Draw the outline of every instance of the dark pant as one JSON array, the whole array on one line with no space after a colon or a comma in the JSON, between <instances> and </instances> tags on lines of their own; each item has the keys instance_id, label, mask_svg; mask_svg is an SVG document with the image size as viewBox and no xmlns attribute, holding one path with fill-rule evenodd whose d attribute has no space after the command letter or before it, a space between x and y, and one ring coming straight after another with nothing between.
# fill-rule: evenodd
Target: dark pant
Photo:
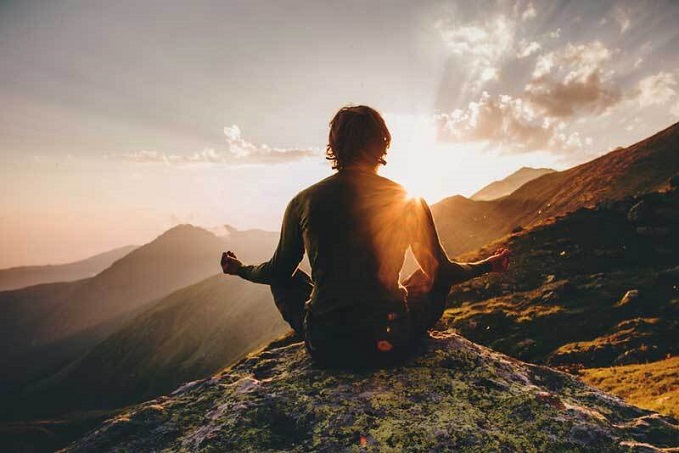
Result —
<instances>
[{"instance_id":1,"label":"dark pant","mask_svg":"<svg viewBox=\"0 0 679 453\"><path fill-rule=\"evenodd\" d=\"M406 306L394 305L392 310L384 306L370 312L366 307L356 307L348 310L333 312L332 319L320 319L304 307L313 287L310 276L298 269L289 280L270 286L277 307L284 319L294 329L297 336L304 338L307 349L317 364L325 367L360 368L389 365L404 359L418 341L442 317L450 284L432 283L420 269L402 282L408 291Z\"/></svg>"}]
</instances>

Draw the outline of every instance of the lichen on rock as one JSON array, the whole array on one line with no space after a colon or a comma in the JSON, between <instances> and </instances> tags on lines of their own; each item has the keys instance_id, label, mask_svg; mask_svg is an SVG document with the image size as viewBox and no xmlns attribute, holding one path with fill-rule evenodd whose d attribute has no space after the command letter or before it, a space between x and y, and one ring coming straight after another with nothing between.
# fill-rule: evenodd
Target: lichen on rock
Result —
<instances>
[{"instance_id":1,"label":"lichen on rock","mask_svg":"<svg viewBox=\"0 0 679 453\"><path fill-rule=\"evenodd\" d=\"M542 366L527 364L473 343L450 331L435 333L424 341L416 355L395 368L358 372L321 370L312 363L301 343L279 342L210 378L183 386L172 395L141 404L105 424L68 448L74 451L121 449L135 451L185 450L190 451L504 451L648 451L679 446L679 424L677 420L629 405L617 398L584 384L572 376Z\"/></svg>"}]
</instances>

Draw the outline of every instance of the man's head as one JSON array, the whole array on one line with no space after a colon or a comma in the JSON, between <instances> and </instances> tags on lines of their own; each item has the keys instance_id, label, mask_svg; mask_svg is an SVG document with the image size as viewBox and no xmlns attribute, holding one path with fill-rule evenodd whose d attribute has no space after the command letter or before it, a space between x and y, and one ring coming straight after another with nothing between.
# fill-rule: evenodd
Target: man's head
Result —
<instances>
[{"instance_id":1,"label":"man's head","mask_svg":"<svg viewBox=\"0 0 679 453\"><path fill-rule=\"evenodd\" d=\"M381 115L373 109L367 106L347 106L339 110L330 123L329 141L326 150L326 158L333 162L333 169L341 169L354 165L375 167L379 164L386 165L384 158L391 141L391 136Z\"/></svg>"}]
</instances>

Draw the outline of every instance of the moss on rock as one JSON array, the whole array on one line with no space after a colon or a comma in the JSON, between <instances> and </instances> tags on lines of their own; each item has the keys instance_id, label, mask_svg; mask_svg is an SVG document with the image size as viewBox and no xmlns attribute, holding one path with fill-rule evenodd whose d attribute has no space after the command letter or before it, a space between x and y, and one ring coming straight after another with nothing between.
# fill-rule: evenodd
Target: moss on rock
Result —
<instances>
[{"instance_id":1,"label":"moss on rock","mask_svg":"<svg viewBox=\"0 0 679 453\"><path fill-rule=\"evenodd\" d=\"M392 369L358 372L333 372L316 368L300 343L278 343L211 378L184 385L171 395L140 405L109 421L70 447L73 452L110 449L156 451L441 451L628 451L636 449L676 447L679 443L679 426L676 420L629 405L566 374L541 366L524 363L478 345L448 330L429 338L423 344L419 355Z\"/></svg>"}]
</instances>

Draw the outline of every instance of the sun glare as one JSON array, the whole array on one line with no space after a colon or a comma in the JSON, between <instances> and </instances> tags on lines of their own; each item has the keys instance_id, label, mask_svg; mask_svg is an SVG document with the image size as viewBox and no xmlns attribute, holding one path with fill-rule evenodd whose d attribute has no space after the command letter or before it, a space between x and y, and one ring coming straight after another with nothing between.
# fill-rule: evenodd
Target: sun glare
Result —
<instances>
[{"instance_id":1,"label":"sun glare","mask_svg":"<svg viewBox=\"0 0 679 453\"><path fill-rule=\"evenodd\" d=\"M442 143L437 141L436 128L431 116L419 115L385 114L385 119L392 134L392 145L386 157L388 164L381 173L385 176L393 179L405 187L410 197L421 197L430 203L434 203L446 197L458 194L468 197L492 181L502 179L525 165L561 169L559 163L553 155L537 152L519 155L485 148L483 144Z\"/></svg>"},{"instance_id":2,"label":"sun glare","mask_svg":"<svg viewBox=\"0 0 679 453\"><path fill-rule=\"evenodd\" d=\"M431 116L423 115L404 115L386 114L385 118L392 134L392 145L387 158L388 164L384 170L384 175L395 180L405 187L411 198L423 198L431 203L454 194L470 194L483 185L483 178L478 175L465 175L465 171L469 171L476 167L475 163L470 161L470 154L476 156L473 160L484 159L481 153L475 153L473 149L452 143L439 143L437 139L436 126Z\"/></svg>"},{"instance_id":3,"label":"sun glare","mask_svg":"<svg viewBox=\"0 0 679 453\"><path fill-rule=\"evenodd\" d=\"M427 162L431 160L431 153L436 145L436 137L434 125L431 118L419 115L386 114L385 119L392 135L392 145L387 157L388 164L384 171L385 176L392 178L404 186L407 190L410 197L427 197L432 195L432 179L428 177L426 170Z\"/></svg>"}]
</instances>

